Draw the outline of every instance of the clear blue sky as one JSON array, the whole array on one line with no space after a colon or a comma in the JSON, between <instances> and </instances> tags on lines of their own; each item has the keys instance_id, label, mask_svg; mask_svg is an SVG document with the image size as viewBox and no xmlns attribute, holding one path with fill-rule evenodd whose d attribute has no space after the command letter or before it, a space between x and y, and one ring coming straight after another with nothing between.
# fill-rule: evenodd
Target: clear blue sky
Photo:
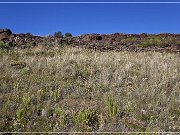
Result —
<instances>
[{"instance_id":1,"label":"clear blue sky","mask_svg":"<svg viewBox=\"0 0 180 135\"><path fill-rule=\"evenodd\" d=\"M74 35L79 35L87 33L103 33L107 34L119 32L122 33L165 33L180 33L180 4L0 4L0 28L10 28L13 32L18 33L25 33L29 32L36 35L43 35L52 34L57 31L61 31L63 33L70 32ZM16 0L4 0L5 1L18 1ZM160 1L169 1L167 0L157 0ZM48 1L46 0L37 0L39 1ZM108 1L106 0L97 0L100 1ZM136 0L139 1L146 1L144 0ZM70 1L76 1L74 0L67 0ZM131 1L129 0L122 0L125 1ZM17 0L22 2L23 0ZM35 2L36 0L30 0ZM88 0L91 1L96 1L94 0ZM3 0L0 1L1 3ZM77 0L82 1L84 0ZM112 0L117 1L119 0ZM179 0L172 0L177 1ZM53 1L59 1L55 0ZM148 1L154 1L150 0Z\"/></svg>"}]
</instances>

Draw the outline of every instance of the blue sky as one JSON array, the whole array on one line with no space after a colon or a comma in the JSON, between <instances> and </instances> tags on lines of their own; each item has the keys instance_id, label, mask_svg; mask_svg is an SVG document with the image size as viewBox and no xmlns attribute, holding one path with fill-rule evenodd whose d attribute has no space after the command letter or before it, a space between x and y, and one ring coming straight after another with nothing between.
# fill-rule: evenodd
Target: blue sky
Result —
<instances>
[{"instance_id":1,"label":"blue sky","mask_svg":"<svg viewBox=\"0 0 180 135\"><path fill-rule=\"evenodd\" d=\"M119 32L122 33L165 33L180 33L180 4L0 4L0 28L10 28L13 32L18 33L25 33L29 32L36 35L43 35L52 34L57 31L61 31L62 33L71 32L74 36L79 35L87 33L103 33L107 34ZM74 0L63 0L66 1L76 1ZM169 1L167 0L157 0L160 1ZM16 1L14 0L5 0L8 1ZM46 0L37 0L40 1L48 1ZM106 0L97 0L100 1L108 1ZM4 0L0 0L1 3ZM88 0L91 1L96 1L94 0ZM82 1L84 0L77 0ZM129 0L122 0L127 1ZM142 1L144 0L137 0ZM179 0L172 0L177 1ZM17 1L23 1L19 0ZM113 1L119 1L115 0ZM150 0L148 1L154 1Z\"/></svg>"}]
</instances>

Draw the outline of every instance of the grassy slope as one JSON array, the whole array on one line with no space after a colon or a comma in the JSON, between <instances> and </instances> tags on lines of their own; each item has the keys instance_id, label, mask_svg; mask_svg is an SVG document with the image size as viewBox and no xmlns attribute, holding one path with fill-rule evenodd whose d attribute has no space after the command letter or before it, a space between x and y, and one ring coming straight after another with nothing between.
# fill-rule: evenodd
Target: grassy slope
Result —
<instances>
[{"instance_id":1,"label":"grassy slope","mask_svg":"<svg viewBox=\"0 0 180 135\"><path fill-rule=\"evenodd\" d=\"M47 48L40 46L35 48L20 50L12 50L8 52L1 51L0 58L0 131L180 131L180 56L176 54L166 54L150 52L137 53L129 52L96 52L88 50L84 50L79 48Z\"/></svg>"}]
</instances>

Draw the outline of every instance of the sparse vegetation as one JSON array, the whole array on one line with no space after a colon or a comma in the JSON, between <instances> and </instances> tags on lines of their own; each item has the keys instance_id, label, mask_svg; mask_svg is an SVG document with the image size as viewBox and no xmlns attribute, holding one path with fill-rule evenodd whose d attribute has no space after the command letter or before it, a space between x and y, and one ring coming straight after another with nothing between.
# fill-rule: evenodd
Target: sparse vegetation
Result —
<instances>
[{"instance_id":1,"label":"sparse vegetation","mask_svg":"<svg viewBox=\"0 0 180 135\"><path fill-rule=\"evenodd\" d=\"M131 42L135 42L139 39L135 38L131 37L133 38L127 38L122 40L122 41L127 43Z\"/></svg>"},{"instance_id":2,"label":"sparse vegetation","mask_svg":"<svg viewBox=\"0 0 180 135\"><path fill-rule=\"evenodd\" d=\"M4 49L8 47L6 45L3 41L0 41L0 49Z\"/></svg>"},{"instance_id":3,"label":"sparse vegetation","mask_svg":"<svg viewBox=\"0 0 180 135\"><path fill-rule=\"evenodd\" d=\"M176 54L152 52L102 52L87 50L81 48L63 47L59 47L36 46L34 47L22 49L18 48L3 52L2 50L0 58L0 131L49 131L65 131L71 132L86 131L101 132L115 131L126 132L130 131L157 132L172 131L180 132L180 63L180 56Z\"/></svg>"},{"instance_id":4,"label":"sparse vegetation","mask_svg":"<svg viewBox=\"0 0 180 135\"><path fill-rule=\"evenodd\" d=\"M154 36L150 38L145 40L141 45L143 47L150 47L154 46L159 47L166 47L172 45L174 42L175 44L175 39L173 38L167 37L169 38L164 38L156 36Z\"/></svg>"}]
</instances>

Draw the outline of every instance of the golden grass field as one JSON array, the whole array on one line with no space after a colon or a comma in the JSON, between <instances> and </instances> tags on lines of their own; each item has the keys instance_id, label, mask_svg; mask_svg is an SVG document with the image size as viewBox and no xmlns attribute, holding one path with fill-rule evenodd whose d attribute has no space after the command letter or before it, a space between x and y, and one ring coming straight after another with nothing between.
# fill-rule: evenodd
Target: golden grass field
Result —
<instances>
[{"instance_id":1,"label":"golden grass field","mask_svg":"<svg viewBox=\"0 0 180 135\"><path fill-rule=\"evenodd\" d=\"M27 49L13 49L8 51L0 50L0 131L3 132L9 131L14 132L30 132L34 131L55 132L116 132L180 132L180 55L176 54L152 52L115 52L111 51L107 52L102 52L87 50L81 48L63 47L64 48L39 46Z\"/></svg>"}]
</instances>

